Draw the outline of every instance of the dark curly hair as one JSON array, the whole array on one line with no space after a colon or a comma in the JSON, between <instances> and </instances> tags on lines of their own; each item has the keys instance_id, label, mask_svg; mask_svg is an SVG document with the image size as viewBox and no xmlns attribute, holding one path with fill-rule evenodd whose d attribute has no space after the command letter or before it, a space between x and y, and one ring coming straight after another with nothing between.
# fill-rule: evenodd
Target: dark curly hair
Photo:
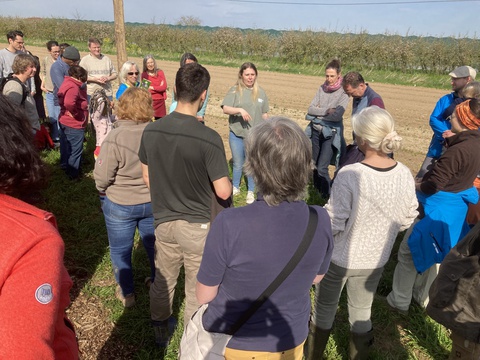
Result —
<instances>
[{"instance_id":1,"label":"dark curly hair","mask_svg":"<svg viewBox=\"0 0 480 360\"><path fill-rule=\"evenodd\" d=\"M4 95L0 94L0 193L22 198L39 189L43 183L46 176L46 169L34 144L32 130L23 112L12 105Z\"/></svg>"}]
</instances>

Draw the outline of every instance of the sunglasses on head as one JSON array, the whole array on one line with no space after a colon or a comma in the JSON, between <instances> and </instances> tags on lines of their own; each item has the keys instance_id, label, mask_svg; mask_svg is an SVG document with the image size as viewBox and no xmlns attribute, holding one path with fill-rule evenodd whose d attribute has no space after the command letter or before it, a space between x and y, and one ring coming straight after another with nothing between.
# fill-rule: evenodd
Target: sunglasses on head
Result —
<instances>
[{"instance_id":1,"label":"sunglasses on head","mask_svg":"<svg viewBox=\"0 0 480 360\"><path fill-rule=\"evenodd\" d=\"M140 73L137 71L135 72L128 72L127 74L131 76L132 75L137 75Z\"/></svg>"}]
</instances>

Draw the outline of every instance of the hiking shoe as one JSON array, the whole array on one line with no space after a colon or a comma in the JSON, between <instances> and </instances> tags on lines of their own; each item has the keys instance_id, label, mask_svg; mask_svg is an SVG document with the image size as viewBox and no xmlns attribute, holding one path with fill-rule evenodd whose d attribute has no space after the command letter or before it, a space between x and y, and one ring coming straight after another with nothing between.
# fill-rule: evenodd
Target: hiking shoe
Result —
<instances>
[{"instance_id":1,"label":"hiking shoe","mask_svg":"<svg viewBox=\"0 0 480 360\"><path fill-rule=\"evenodd\" d=\"M129 294L125 296L123 294L120 286L118 284L115 291L115 295L118 300L120 300L125 308L130 308L134 306L136 302L134 293Z\"/></svg>"},{"instance_id":2,"label":"hiking shoe","mask_svg":"<svg viewBox=\"0 0 480 360\"><path fill-rule=\"evenodd\" d=\"M255 201L255 197L253 191L249 191L247 192L246 203L249 204L250 204L254 202Z\"/></svg>"},{"instance_id":3,"label":"hiking shoe","mask_svg":"<svg viewBox=\"0 0 480 360\"><path fill-rule=\"evenodd\" d=\"M171 316L167 319L162 321L157 321L151 320L154 332L156 345L160 348L166 348L169 344L170 339L175 331L177 324L177 320Z\"/></svg>"},{"instance_id":4,"label":"hiking shoe","mask_svg":"<svg viewBox=\"0 0 480 360\"><path fill-rule=\"evenodd\" d=\"M233 187L232 195L235 196L239 194L240 194L240 189L236 187Z\"/></svg>"}]
</instances>

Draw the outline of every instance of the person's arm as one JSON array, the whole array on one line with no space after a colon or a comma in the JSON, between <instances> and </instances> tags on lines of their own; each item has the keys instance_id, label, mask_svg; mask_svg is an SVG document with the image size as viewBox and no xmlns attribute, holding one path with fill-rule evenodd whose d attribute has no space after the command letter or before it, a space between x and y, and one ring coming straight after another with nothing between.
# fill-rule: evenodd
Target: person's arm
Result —
<instances>
[{"instance_id":1,"label":"person's arm","mask_svg":"<svg viewBox=\"0 0 480 360\"><path fill-rule=\"evenodd\" d=\"M115 178L119 167L120 157L118 149L110 132L105 139L102 144L99 155L95 163L94 172L94 177L96 188L101 192L105 192L107 188L115 182Z\"/></svg>"},{"instance_id":2,"label":"person's arm","mask_svg":"<svg viewBox=\"0 0 480 360\"><path fill-rule=\"evenodd\" d=\"M232 192L232 184L229 178L227 177L223 177L214 181L213 180L214 191L215 189L215 194L220 198L224 200L228 199L231 196Z\"/></svg>"},{"instance_id":3,"label":"person's arm","mask_svg":"<svg viewBox=\"0 0 480 360\"><path fill-rule=\"evenodd\" d=\"M453 95L445 95L438 100L432 113L430 116L430 120L429 123L436 137L441 137L444 132L450 129L450 123L447 119L443 117L444 112L453 101Z\"/></svg>"},{"instance_id":4,"label":"person's arm","mask_svg":"<svg viewBox=\"0 0 480 360\"><path fill-rule=\"evenodd\" d=\"M330 217L332 226L332 233L334 235L345 230L346 224L351 215L353 200L353 189L355 188L356 178L355 176L351 176L351 171L347 169L342 169L338 174L332 187L330 197L327 203L324 207L327 211Z\"/></svg>"},{"instance_id":5,"label":"person's arm","mask_svg":"<svg viewBox=\"0 0 480 360\"><path fill-rule=\"evenodd\" d=\"M142 163L141 165L142 167L142 175L144 182L147 186L149 188L150 188L149 177L148 165Z\"/></svg>"},{"instance_id":6,"label":"person's arm","mask_svg":"<svg viewBox=\"0 0 480 360\"><path fill-rule=\"evenodd\" d=\"M197 280L196 287L196 297L199 304L205 304L211 302L216 296L218 292L219 285L213 286L208 286L201 283Z\"/></svg>"},{"instance_id":7,"label":"person's arm","mask_svg":"<svg viewBox=\"0 0 480 360\"><path fill-rule=\"evenodd\" d=\"M323 93L321 86L316 93L307 111L310 115L316 116L320 116L322 117L326 115L328 110L329 110L329 107L326 107L322 106L321 102L321 98Z\"/></svg>"},{"instance_id":8,"label":"person's arm","mask_svg":"<svg viewBox=\"0 0 480 360\"><path fill-rule=\"evenodd\" d=\"M440 157L431 170L424 176L423 181L417 184L417 190L418 190L426 194L433 194L439 191L442 191L453 176L461 170L460 156L454 147L446 149L448 150Z\"/></svg>"},{"instance_id":9,"label":"person's arm","mask_svg":"<svg viewBox=\"0 0 480 360\"><path fill-rule=\"evenodd\" d=\"M249 113L245 110L243 108L224 105L222 107L224 114L231 115L240 115L245 121L249 121L252 119Z\"/></svg>"},{"instance_id":10,"label":"person's arm","mask_svg":"<svg viewBox=\"0 0 480 360\"><path fill-rule=\"evenodd\" d=\"M55 63L51 65L50 74L52 81L52 82L57 89L59 89L64 80L64 75L60 66L55 66Z\"/></svg>"},{"instance_id":11,"label":"person's arm","mask_svg":"<svg viewBox=\"0 0 480 360\"><path fill-rule=\"evenodd\" d=\"M53 346L56 335L71 336L63 339L64 345L75 343L75 335L73 331L69 332L65 327L63 309L67 306L65 290L72 285L63 264L64 245L57 231L53 230L36 235L36 242L28 241L32 246L26 249L20 249L24 252L20 255L8 273L7 281L3 282L0 298L0 312L1 316L0 337L0 358L5 359L54 359L57 355ZM70 348L71 354L78 354L78 349ZM61 327L62 333L55 333Z\"/></svg>"},{"instance_id":12,"label":"person's arm","mask_svg":"<svg viewBox=\"0 0 480 360\"><path fill-rule=\"evenodd\" d=\"M162 93L162 94L166 91L167 87L167 84L165 76L163 71L162 70L158 70L158 76L160 80L160 84L157 86L151 86L155 92Z\"/></svg>"}]
</instances>

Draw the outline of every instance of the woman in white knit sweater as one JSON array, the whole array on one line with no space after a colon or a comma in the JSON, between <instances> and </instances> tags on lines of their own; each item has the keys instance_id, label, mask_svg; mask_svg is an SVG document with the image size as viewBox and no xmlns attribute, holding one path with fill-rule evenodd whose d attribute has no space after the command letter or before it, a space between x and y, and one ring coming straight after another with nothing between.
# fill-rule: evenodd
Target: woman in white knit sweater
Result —
<instances>
[{"instance_id":1,"label":"woman in white knit sweater","mask_svg":"<svg viewBox=\"0 0 480 360\"><path fill-rule=\"evenodd\" d=\"M388 260L398 232L407 229L417 216L417 200L415 194L414 180L409 169L387 155L400 149L401 139L394 130L394 120L388 112L375 106L363 110L351 119L359 148L366 156L362 162L343 167L339 172L332 187L331 197L325 207L331 217L334 240L334 249L329 270L322 281L316 288L316 302L310 329L307 359L321 359L332 327L343 287L347 286L349 320L351 329L350 346L350 359L367 359L369 347L373 342L372 324L370 319L372 302L385 265Z\"/></svg>"}]
</instances>

